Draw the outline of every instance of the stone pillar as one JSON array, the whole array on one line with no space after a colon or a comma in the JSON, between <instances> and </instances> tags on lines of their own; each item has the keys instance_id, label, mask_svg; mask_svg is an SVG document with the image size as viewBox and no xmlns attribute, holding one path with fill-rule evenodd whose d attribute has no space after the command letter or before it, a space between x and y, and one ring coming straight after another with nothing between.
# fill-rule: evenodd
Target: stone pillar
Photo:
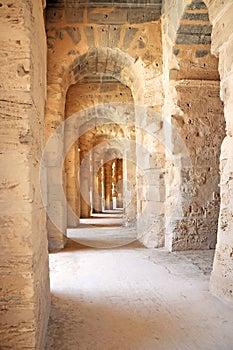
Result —
<instances>
[{"instance_id":1,"label":"stone pillar","mask_svg":"<svg viewBox=\"0 0 233 350\"><path fill-rule=\"evenodd\" d=\"M100 169L101 174L100 177L100 183L101 199L101 212L103 212L105 208L105 188L104 183L105 185L105 173L103 161L102 160L102 165Z\"/></svg>"},{"instance_id":2,"label":"stone pillar","mask_svg":"<svg viewBox=\"0 0 233 350\"><path fill-rule=\"evenodd\" d=\"M102 189L101 191L102 183L102 177L100 169L100 163L99 161L95 161L95 155L93 155L93 192L92 196L93 200L93 209L94 213L100 213L102 210Z\"/></svg>"},{"instance_id":3,"label":"stone pillar","mask_svg":"<svg viewBox=\"0 0 233 350\"><path fill-rule=\"evenodd\" d=\"M220 186L221 184L221 200L219 221L217 242L213 268L211 276L211 290L216 294L233 303L233 213L233 199L230 195L233 190L233 182L232 178L233 170L233 137L229 135L224 139L222 146L220 159L221 179ZM232 110L233 96L233 90L232 88L231 95L232 100L230 110ZM233 86L232 82L228 81L229 85Z\"/></svg>"},{"instance_id":4,"label":"stone pillar","mask_svg":"<svg viewBox=\"0 0 233 350\"><path fill-rule=\"evenodd\" d=\"M220 180L221 200L217 242L213 270L211 276L211 290L216 294L233 303L233 195L232 197L233 189L233 118L232 114L233 106L233 83L232 79L233 69L233 55L232 53L233 41L231 21L233 14L233 5L231 1L226 1L220 4L218 8L214 8L214 4L210 6L210 12L213 22L213 45L212 49L216 52L219 52L219 66L221 81L221 96L224 103L224 113L226 121L226 136L221 147L220 164L220 172L221 176ZM224 25L224 31L222 29Z\"/></svg>"},{"instance_id":5,"label":"stone pillar","mask_svg":"<svg viewBox=\"0 0 233 350\"><path fill-rule=\"evenodd\" d=\"M79 222L79 207L78 192L77 175L77 171L79 159L79 155L78 148L77 143L73 144L66 157L65 165L66 171L66 195L67 201L69 205L67 213L67 226L70 227L77 227L77 226Z\"/></svg>"},{"instance_id":6,"label":"stone pillar","mask_svg":"<svg viewBox=\"0 0 233 350\"><path fill-rule=\"evenodd\" d=\"M56 129L62 122L64 117L65 103L65 92L60 84L51 84L48 85L48 96L46 105L45 116L46 139L51 142L47 148L47 189L48 187L47 196L47 209L49 214L47 220L47 224L49 248L50 251L64 248L66 241L67 215L67 207L63 197L64 193L60 189L63 185L63 191L66 192L66 183L65 174L63 170L64 137L64 125L56 132L56 136L53 135Z\"/></svg>"},{"instance_id":7,"label":"stone pillar","mask_svg":"<svg viewBox=\"0 0 233 350\"><path fill-rule=\"evenodd\" d=\"M137 205L136 184L136 166L135 162L131 161L127 160L129 161L124 162L126 163L126 177L127 179L125 189L124 191L126 195L124 209L125 207L125 214L127 222L130 224L134 223L136 221L137 213Z\"/></svg>"},{"instance_id":8,"label":"stone pillar","mask_svg":"<svg viewBox=\"0 0 233 350\"><path fill-rule=\"evenodd\" d=\"M113 209L112 202L112 165L113 161L111 160L107 162L106 162L104 166L105 176L104 175L105 195L105 208L106 210L110 210Z\"/></svg>"},{"instance_id":9,"label":"stone pillar","mask_svg":"<svg viewBox=\"0 0 233 350\"><path fill-rule=\"evenodd\" d=\"M117 159L116 166L116 173L117 181L116 185L117 191L117 207L119 208L123 208L123 160L121 159Z\"/></svg>"},{"instance_id":10,"label":"stone pillar","mask_svg":"<svg viewBox=\"0 0 233 350\"><path fill-rule=\"evenodd\" d=\"M222 106L219 96L218 60L210 52L210 45L211 25L209 21L208 11L203 1L197 6L194 1L190 3L181 1L170 2L165 0L164 5L163 32L164 62L164 82L165 102L164 106L165 132L166 145L168 150L166 160L166 247L170 250L203 249L212 249L216 246L217 222L219 207L219 161L220 147L224 134L224 120ZM194 12L206 18L202 23L193 21L193 28L188 21L192 17ZM195 35L195 24L202 28L208 28L203 36ZM175 9L177 16L171 16ZM186 69L191 63L192 69Z\"/></svg>"},{"instance_id":11,"label":"stone pillar","mask_svg":"<svg viewBox=\"0 0 233 350\"><path fill-rule=\"evenodd\" d=\"M80 217L83 218L89 218L91 214L90 192L91 184L91 180L90 161L90 157L86 156L84 161L83 162L81 161L79 180L80 194L81 194L80 199L80 210L81 214ZM80 159L83 160L85 152L80 151Z\"/></svg>"},{"instance_id":12,"label":"stone pillar","mask_svg":"<svg viewBox=\"0 0 233 350\"><path fill-rule=\"evenodd\" d=\"M137 133L137 155L139 160L138 164L137 181L138 201L137 224L137 229L138 237L145 246L151 248L160 247L164 246L164 186L164 167L165 149L163 145L160 141L163 137L158 133L162 134L163 130L161 127L161 118L154 114L153 123L154 129L158 131L152 135L152 133L143 131L139 129ZM149 108L146 112L147 116L151 112Z\"/></svg>"},{"instance_id":13,"label":"stone pillar","mask_svg":"<svg viewBox=\"0 0 233 350\"><path fill-rule=\"evenodd\" d=\"M135 223L137 218L137 203L136 180L137 165L136 154L136 143L134 137L132 128L129 128L128 132L128 138L130 141L125 148L125 152L124 157L125 160L123 164L124 166L123 172L124 182L124 195L123 195L125 223L131 225Z\"/></svg>"},{"instance_id":14,"label":"stone pillar","mask_svg":"<svg viewBox=\"0 0 233 350\"><path fill-rule=\"evenodd\" d=\"M48 254L45 211L40 197L39 169L44 143L44 132L43 128L44 116L44 107L46 95L46 41L44 25L42 2L38 0L20 1L5 1L1 4L0 35L0 53L1 97L0 106L2 115L1 134L0 140L1 146L1 155L0 159L1 175L1 233L0 240L1 250L0 261L1 289L0 311L1 315L1 349L43 349L45 345L45 338L50 306L50 301L48 267Z\"/></svg>"}]
</instances>

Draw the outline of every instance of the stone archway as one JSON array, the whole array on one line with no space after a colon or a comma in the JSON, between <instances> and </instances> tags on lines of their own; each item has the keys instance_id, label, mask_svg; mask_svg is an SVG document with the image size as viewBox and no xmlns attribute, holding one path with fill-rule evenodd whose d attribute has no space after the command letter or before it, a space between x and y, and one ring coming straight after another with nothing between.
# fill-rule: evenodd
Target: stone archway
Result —
<instances>
[{"instance_id":1,"label":"stone archway","mask_svg":"<svg viewBox=\"0 0 233 350\"><path fill-rule=\"evenodd\" d=\"M130 85L132 91L140 90L138 83L137 74L132 66L134 64L132 60L129 56L117 49L115 50L105 49L95 49L84 55L78 58L74 59L72 65L67 69L70 73L70 84L75 83L80 80L84 79L85 76L96 76L98 79L98 73L103 78L108 76L111 74L126 85ZM50 84L48 91L48 107L46 115L46 128L51 130L47 134L47 138L54 130L55 126L57 126L64 120L66 93L68 86L59 84L55 86L56 91L54 91L54 85ZM48 219L48 229L50 238L49 240L51 249L64 247L65 241L65 233L67 225L67 218L66 209L57 199L55 204L58 208L52 209L60 216L63 223L60 227L62 232L59 232L52 222ZM58 147L62 144L64 139L64 130L62 130L58 138L57 137ZM53 175L48 180L48 187L54 188L54 180ZM110 68L106 71L106 66L108 59L111 64ZM101 64L94 64L92 63L99 59ZM48 205L54 205L49 198L48 199ZM54 162L47 167L52 167L54 173ZM143 94L139 93L140 98ZM142 81L139 86L143 85ZM54 115L54 108L56 112ZM111 52L112 56L108 53ZM51 108L53 105L53 111ZM126 79L127 76L129 80Z\"/></svg>"},{"instance_id":2,"label":"stone archway","mask_svg":"<svg viewBox=\"0 0 233 350\"><path fill-rule=\"evenodd\" d=\"M74 10L70 10L69 3L59 3L49 2L47 12L48 60L48 98L45 121L47 130L47 138L52 134L54 130L64 119L65 104L67 89L72 85L83 80L96 78L107 81L111 78L116 79L131 89L135 105L152 107L161 114L161 109L163 97L162 89L161 28L160 18L161 10L161 1L149 5L144 9L138 9L138 4L135 4L134 14L138 14L133 16L130 10L122 4L122 10L129 20L124 23L119 16L119 11L107 12L103 18L103 13L98 15L99 20L96 22L95 16L91 16L92 8L88 12L86 17L78 4L74 4ZM57 200L57 210L63 222L61 234L58 232L52 223L48 223L48 229L51 233L49 237L58 236L58 241L51 239L51 247L64 247L65 240L64 236L67 219L64 210ZM137 123L145 125L145 120L141 120L141 115L136 115ZM61 131L60 139L63 140L63 132ZM155 30L159 35L154 36ZM139 13L143 15L140 20ZM140 134L135 137L140 139ZM111 6L108 2L107 7ZM150 122L150 116L147 121Z\"/></svg>"},{"instance_id":3,"label":"stone archway","mask_svg":"<svg viewBox=\"0 0 233 350\"><path fill-rule=\"evenodd\" d=\"M75 146L72 146L66 157L67 189L67 195L68 201L73 209L78 208L76 211L77 217L80 217L80 202L82 207L87 209L84 215L89 217L91 208L88 198L85 205L85 201L79 199L79 191L74 189L83 185L81 181L77 185L77 176L79 165L74 170L75 158L78 154L79 160L75 160L81 165L86 154L95 151L97 157L98 151L95 147L103 141L106 148L110 147L106 143L110 144L116 140L123 137L126 120L124 114L129 112L128 116L129 120L128 123L134 124L134 109L133 98L130 89L112 77L111 79L106 77L101 79L98 75L91 75L91 70L88 76L78 83L71 86L68 91L66 105L66 118L74 115L78 115L76 119L80 129L79 134L80 134ZM75 227L78 223L77 218L73 223L69 218L69 210L68 212L68 227ZM100 159L94 160L95 156L93 153L92 157L94 174ZM65 131L65 138L69 138L69 130ZM131 100L132 105L130 109L128 104ZM102 154L106 150L102 148ZM73 150L79 149L78 153Z\"/></svg>"}]
</instances>

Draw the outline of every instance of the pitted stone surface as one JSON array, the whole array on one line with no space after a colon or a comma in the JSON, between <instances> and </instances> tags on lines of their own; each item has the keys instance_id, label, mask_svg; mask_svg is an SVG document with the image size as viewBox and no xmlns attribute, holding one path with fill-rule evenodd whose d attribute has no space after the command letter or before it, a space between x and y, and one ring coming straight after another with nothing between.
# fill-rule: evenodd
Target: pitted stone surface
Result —
<instances>
[{"instance_id":1,"label":"pitted stone surface","mask_svg":"<svg viewBox=\"0 0 233 350\"><path fill-rule=\"evenodd\" d=\"M0 243L1 247L0 266L1 291L0 302L0 349L39 349L44 347L45 336L50 307L46 222L45 211L41 201L38 177L39 173L39 167L43 146L43 138L44 110L46 90L46 39L44 29L43 11L41 1L20 1L1 1L0 8L1 19L0 24L0 71L1 79L0 88L1 128L0 135L1 151L0 164L1 172L0 176L1 188L1 228Z\"/></svg>"}]
</instances>

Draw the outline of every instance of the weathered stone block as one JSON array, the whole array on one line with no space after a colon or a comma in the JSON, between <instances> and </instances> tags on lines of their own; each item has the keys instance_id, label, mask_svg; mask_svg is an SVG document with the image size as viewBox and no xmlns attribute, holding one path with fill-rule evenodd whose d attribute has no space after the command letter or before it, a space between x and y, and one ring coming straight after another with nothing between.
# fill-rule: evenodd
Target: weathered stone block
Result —
<instances>
[{"instance_id":1,"label":"weathered stone block","mask_svg":"<svg viewBox=\"0 0 233 350\"><path fill-rule=\"evenodd\" d=\"M46 12L46 20L51 23L57 23L61 21L63 16L63 11L62 9L58 9L48 8L48 10Z\"/></svg>"},{"instance_id":2,"label":"weathered stone block","mask_svg":"<svg viewBox=\"0 0 233 350\"><path fill-rule=\"evenodd\" d=\"M202 1L192 1L191 4L187 5L186 9L189 10L203 10L207 9L205 3Z\"/></svg>"},{"instance_id":3,"label":"weathered stone block","mask_svg":"<svg viewBox=\"0 0 233 350\"><path fill-rule=\"evenodd\" d=\"M208 13L185 13L182 18L183 20L196 21L201 21L205 22L209 21L209 18Z\"/></svg>"},{"instance_id":4,"label":"weathered stone block","mask_svg":"<svg viewBox=\"0 0 233 350\"><path fill-rule=\"evenodd\" d=\"M101 8L89 8L88 11L87 18L88 16L88 21L89 23L108 24L123 24L127 22L127 11L123 9L111 8L103 8L99 7Z\"/></svg>"},{"instance_id":5,"label":"weathered stone block","mask_svg":"<svg viewBox=\"0 0 233 350\"><path fill-rule=\"evenodd\" d=\"M176 44L189 45L206 45L211 43L211 37L210 35L194 34L178 34L176 40Z\"/></svg>"},{"instance_id":6,"label":"weathered stone block","mask_svg":"<svg viewBox=\"0 0 233 350\"><path fill-rule=\"evenodd\" d=\"M213 52L218 53L220 48L224 43L228 41L232 33L232 28L233 8L233 3L227 10L227 11L223 13L222 17L215 23L213 27L212 40L212 48L211 48Z\"/></svg>"},{"instance_id":7,"label":"weathered stone block","mask_svg":"<svg viewBox=\"0 0 233 350\"><path fill-rule=\"evenodd\" d=\"M122 28L121 26L109 26L109 47L117 47L119 43L120 39L120 36Z\"/></svg>"},{"instance_id":8,"label":"weathered stone block","mask_svg":"<svg viewBox=\"0 0 233 350\"><path fill-rule=\"evenodd\" d=\"M85 32L86 37L88 46L90 47L94 47L95 45L95 41L94 30L93 26L85 26L84 30Z\"/></svg>"},{"instance_id":9,"label":"weathered stone block","mask_svg":"<svg viewBox=\"0 0 233 350\"><path fill-rule=\"evenodd\" d=\"M84 9L82 8L75 9L73 8L66 8L65 15L67 23L68 24L83 23L83 19Z\"/></svg>"},{"instance_id":10,"label":"weathered stone block","mask_svg":"<svg viewBox=\"0 0 233 350\"><path fill-rule=\"evenodd\" d=\"M200 25L194 24L196 25L190 24L181 24L177 33L180 34L196 34L211 35L212 30L212 26L210 25Z\"/></svg>"},{"instance_id":11,"label":"weathered stone block","mask_svg":"<svg viewBox=\"0 0 233 350\"><path fill-rule=\"evenodd\" d=\"M81 40L81 36L79 28L75 27L66 27L65 29L68 34L72 40L75 45L77 45Z\"/></svg>"},{"instance_id":12,"label":"weathered stone block","mask_svg":"<svg viewBox=\"0 0 233 350\"><path fill-rule=\"evenodd\" d=\"M125 34L123 44L123 49L128 50L130 46L138 31L138 29L137 28L129 27L125 29Z\"/></svg>"},{"instance_id":13,"label":"weathered stone block","mask_svg":"<svg viewBox=\"0 0 233 350\"><path fill-rule=\"evenodd\" d=\"M131 24L144 23L154 21L158 21L161 15L161 12L160 5L159 5L157 10L146 10L143 8L136 9L132 9L128 10L127 15L127 21Z\"/></svg>"}]
</instances>

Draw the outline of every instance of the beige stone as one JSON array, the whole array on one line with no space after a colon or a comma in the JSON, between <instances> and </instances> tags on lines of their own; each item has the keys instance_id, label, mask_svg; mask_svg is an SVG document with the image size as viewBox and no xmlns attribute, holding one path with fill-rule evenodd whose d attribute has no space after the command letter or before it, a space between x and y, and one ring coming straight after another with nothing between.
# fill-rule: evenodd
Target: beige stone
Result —
<instances>
[{"instance_id":1,"label":"beige stone","mask_svg":"<svg viewBox=\"0 0 233 350\"><path fill-rule=\"evenodd\" d=\"M233 302L233 180L233 123L232 119L233 97L233 28L233 6L231 0L179 0L115 2L43 1L1 0L0 5L0 55L1 163L1 244L0 271L3 282L1 294L1 331L0 348L5 349L43 349L50 309L48 252L64 248L67 243L67 228L82 227L83 220L93 220L92 215L121 215L121 232L131 232L146 247L153 249L160 247L170 251L216 249L210 281L210 291L222 299Z\"/></svg>"}]
</instances>

